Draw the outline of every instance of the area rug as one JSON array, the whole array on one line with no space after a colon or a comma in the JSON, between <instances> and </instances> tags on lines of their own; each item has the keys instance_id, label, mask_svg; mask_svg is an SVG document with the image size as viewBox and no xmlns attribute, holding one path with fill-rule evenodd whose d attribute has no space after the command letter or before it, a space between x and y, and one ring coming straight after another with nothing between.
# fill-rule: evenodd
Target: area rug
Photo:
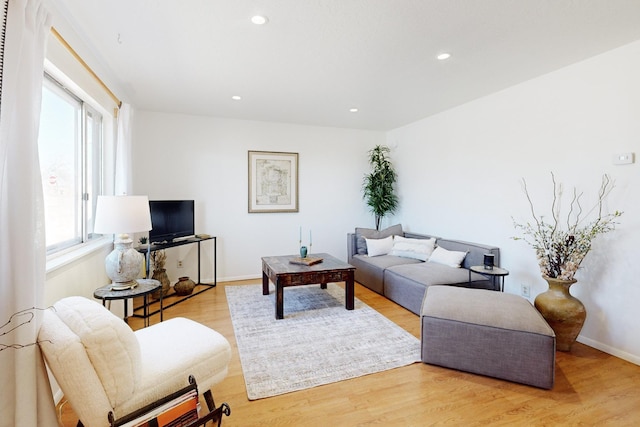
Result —
<instances>
[{"instance_id":1,"label":"area rug","mask_svg":"<svg viewBox=\"0 0 640 427\"><path fill-rule=\"evenodd\" d=\"M275 320L275 290L271 284L270 296L262 296L262 285L242 285L225 287L249 400L254 400L292 392L404 366L420 361L420 344L419 340L356 298L354 310L346 310L344 304L344 289L336 284L330 283L325 291L318 285L291 287L284 289L284 319Z\"/></svg>"}]
</instances>

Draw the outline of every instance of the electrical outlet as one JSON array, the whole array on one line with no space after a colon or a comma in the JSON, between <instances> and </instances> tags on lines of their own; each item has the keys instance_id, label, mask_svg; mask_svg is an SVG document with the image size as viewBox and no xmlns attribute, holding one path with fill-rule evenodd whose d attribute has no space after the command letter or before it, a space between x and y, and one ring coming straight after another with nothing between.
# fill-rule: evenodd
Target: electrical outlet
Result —
<instances>
[{"instance_id":1,"label":"electrical outlet","mask_svg":"<svg viewBox=\"0 0 640 427\"><path fill-rule=\"evenodd\" d=\"M522 284L521 287L521 294L522 296L527 298L530 297L530 289L529 285L525 284Z\"/></svg>"},{"instance_id":2,"label":"electrical outlet","mask_svg":"<svg viewBox=\"0 0 640 427\"><path fill-rule=\"evenodd\" d=\"M177 263L177 268L183 268L183 264L182 260L178 260Z\"/></svg>"}]
</instances>

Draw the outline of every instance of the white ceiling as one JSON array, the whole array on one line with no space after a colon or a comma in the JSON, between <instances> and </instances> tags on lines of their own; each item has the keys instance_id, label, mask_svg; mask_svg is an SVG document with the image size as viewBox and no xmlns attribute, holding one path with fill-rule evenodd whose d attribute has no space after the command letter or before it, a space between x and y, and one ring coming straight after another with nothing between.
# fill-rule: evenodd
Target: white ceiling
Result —
<instances>
[{"instance_id":1,"label":"white ceiling","mask_svg":"<svg viewBox=\"0 0 640 427\"><path fill-rule=\"evenodd\" d=\"M100 61L99 65L117 77L118 97L138 109L233 118L377 130L390 130L628 43L640 39L640 0L238 0L53 0ZM270 22L258 27L249 21L254 14L266 15ZM453 54L447 62L434 59L443 50ZM232 95L242 95L242 101L231 100ZM353 107L360 109L356 114L348 111Z\"/></svg>"}]
</instances>

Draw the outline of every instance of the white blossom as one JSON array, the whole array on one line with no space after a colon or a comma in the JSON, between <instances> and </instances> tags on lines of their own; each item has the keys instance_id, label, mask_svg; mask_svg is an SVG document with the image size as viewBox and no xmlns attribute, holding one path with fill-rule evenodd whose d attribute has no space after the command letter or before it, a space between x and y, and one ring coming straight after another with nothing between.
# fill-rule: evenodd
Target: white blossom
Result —
<instances>
[{"instance_id":1,"label":"white blossom","mask_svg":"<svg viewBox=\"0 0 640 427\"><path fill-rule=\"evenodd\" d=\"M606 233L615 229L616 219L623 214L618 211L608 214L602 214L602 208L603 202L613 187L608 175L604 175L598 196L598 202L592 211L597 208L596 218L583 225L581 220L582 208L580 204L580 197L574 189L569 212L566 217L566 229L563 229L559 221L560 213L558 207L558 200L561 195L561 186L556 184L555 177L552 173L554 195L551 209L553 221L546 221L544 217L536 214L533 203L527 190L526 183L523 178L524 191L529 203L534 222L521 224L514 221L514 227L522 232L523 237L514 237L515 240L523 240L534 249L542 275L552 278L567 280L572 280L583 260L590 250L592 241L600 234Z\"/></svg>"}]
</instances>

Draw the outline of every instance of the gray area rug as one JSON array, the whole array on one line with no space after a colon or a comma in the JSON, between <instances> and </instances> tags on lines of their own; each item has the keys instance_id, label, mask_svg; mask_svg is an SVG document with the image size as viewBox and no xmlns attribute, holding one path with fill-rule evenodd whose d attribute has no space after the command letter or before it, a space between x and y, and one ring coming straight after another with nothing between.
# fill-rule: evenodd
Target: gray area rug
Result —
<instances>
[{"instance_id":1,"label":"gray area rug","mask_svg":"<svg viewBox=\"0 0 640 427\"><path fill-rule=\"evenodd\" d=\"M262 285L225 286L249 401L282 394L404 366L420 361L420 344L419 340L356 298L354 311L347 311L344 306L344 289L330 282L326 291L317 285L284 288L284 319L275 320L275 290L271 284L270 296L262 296Z\"/></svg>"}]
</instances>

